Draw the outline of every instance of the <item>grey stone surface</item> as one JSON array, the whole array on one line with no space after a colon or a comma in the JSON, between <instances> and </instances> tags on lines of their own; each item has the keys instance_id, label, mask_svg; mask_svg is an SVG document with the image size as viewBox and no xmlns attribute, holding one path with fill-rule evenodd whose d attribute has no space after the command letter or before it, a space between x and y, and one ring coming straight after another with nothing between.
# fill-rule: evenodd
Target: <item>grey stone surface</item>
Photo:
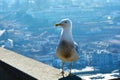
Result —
<instances>
[{"instance_id":1,"label":"grey stone surface","mask_svg":"<svg viewBox=\"0 0 120 80\"><path fill-rule=\"evenodd\" d=\"M19 71L29 75L38 80L57 80L62 76L58 75L60 72L58 69L52 67L42 63L26 57L19 54L17 54L14 52L7 50L3 48L0 48L0 63L1 65L1 62L5 62L4 63L9 65L14 68L17 69L16 71L16 75L18 72L17 70L19 70ZM9 80L13 79L13 75L12 77L8 75L12 74L13 73L6 71L6 69L7 67L8 69L8 65L6 68L4 67L0 65L0 71L1 72L0 75L1 77L0 78L4 80ZM25 80L27 79L22 79ZM11 68L10 69L11 71ZM18 75L19 77L19 74Z\"/></svg>"}]
</instances>

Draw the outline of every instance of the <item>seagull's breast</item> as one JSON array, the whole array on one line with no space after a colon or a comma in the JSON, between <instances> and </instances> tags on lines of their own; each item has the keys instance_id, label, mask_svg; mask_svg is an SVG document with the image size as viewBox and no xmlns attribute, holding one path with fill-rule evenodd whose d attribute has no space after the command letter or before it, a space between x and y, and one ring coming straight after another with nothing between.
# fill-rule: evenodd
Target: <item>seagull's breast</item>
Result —
<instances>
[{"instance_id":1,"label":"seagull's breast","mask_svg":"<svg viewBox=\"0 0 120 80\"><path fill-rule=\"evenodd\" d=\"M77 54L74 48L74 44L65 40L61 40L57 48L57 57L64 61L72 61L77 59Z\"/></svg>"},{"instance_id":2,"label":"seagull's breast","mask_svg":"<svg viewBox=\"0 0 120 80\"><path fill-rule=\"evenodd\" d=\"M66 56L66 58L68 53L69 55L74 47L74 44L71 43L64 40L62 40L59 45L58 48L61 48L59 49L63 52L61 54L67 55Z\"/></svg>"}]
</instances>

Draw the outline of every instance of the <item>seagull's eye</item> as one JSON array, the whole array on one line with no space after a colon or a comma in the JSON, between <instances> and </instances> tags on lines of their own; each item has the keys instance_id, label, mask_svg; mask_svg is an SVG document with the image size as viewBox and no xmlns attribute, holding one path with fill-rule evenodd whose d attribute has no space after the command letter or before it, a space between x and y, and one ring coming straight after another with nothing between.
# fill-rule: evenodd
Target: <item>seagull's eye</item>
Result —
<instances>
[{"instance_id":1,"label":"seagull's eye","mask_svg":"<svg viewBox=\"0 0 120 80\"><path fill-rule=\"evenodd\" d=\"M67 23L67 21L63 22L66 23Z\"/></svg>"}]
</instances>

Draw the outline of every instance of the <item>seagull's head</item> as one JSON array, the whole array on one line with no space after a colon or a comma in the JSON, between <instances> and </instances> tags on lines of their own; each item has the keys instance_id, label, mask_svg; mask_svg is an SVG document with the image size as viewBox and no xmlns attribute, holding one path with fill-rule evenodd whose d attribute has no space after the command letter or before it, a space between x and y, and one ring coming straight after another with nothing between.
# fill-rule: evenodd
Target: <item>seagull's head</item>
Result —
<instances>
[{"instance_id":1,"label":"seagull's head","mask_svg":"<svg viewBox=\"0 0 120 80\"><path fill-rule=\"evenodd\" d=\"M60 26L64 29L67 28L71 28L72 26L72 21L71 20L67 18L68 19L63 19L58 23L55 24L56 27Z\"/></svg>"}]
</instances>

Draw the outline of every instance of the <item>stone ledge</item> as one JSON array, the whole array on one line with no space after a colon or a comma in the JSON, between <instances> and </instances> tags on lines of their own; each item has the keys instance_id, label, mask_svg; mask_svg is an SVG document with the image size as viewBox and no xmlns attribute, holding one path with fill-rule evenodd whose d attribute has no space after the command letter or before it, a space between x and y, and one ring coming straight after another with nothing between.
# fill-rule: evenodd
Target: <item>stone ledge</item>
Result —
<instances>
[{"instance_id":1,"label":"stone ledge","mask_svg":"<svg viewBox=\"0 0 120 80\"><path fill-rule=\"evenodd\" d=\"M0 76L4 74L6 74L5 77L8 75L9 75L8 77L9 77L13 80L17 80L13 78L20 78L20 77L24 79L19 79L22 80L58 80L60 76L57 74L60 73L59 70L50 66L34 60L29 58L16 53L9 50L3 49L5 48L0 48ZM16 74L18 77L15 77ZM2 76L4 79L5 80L4 76ZM12 73L12 76L10 76L11 75Z\"/></svg>"}]
</instances>

